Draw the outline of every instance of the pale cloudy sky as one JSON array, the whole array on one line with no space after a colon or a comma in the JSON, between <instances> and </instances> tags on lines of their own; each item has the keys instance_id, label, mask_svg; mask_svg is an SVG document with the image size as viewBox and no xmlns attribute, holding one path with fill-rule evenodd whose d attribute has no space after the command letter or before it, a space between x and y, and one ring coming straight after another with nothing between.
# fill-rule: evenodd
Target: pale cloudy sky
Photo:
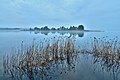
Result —
<instances>
[{"instance_id":1,"label":"pale cloudy sky","mask_svg":"<svg viewBox=\"0 0 120 80\"><path fill-rule=\"evenodd\" d=\"M53 26L57 27L63 25L67 26L74 25L84 24L85 26L85 28L89 29L112 30L120 30L120 0L0 0L0 27L27 27L42 26L47 25L52 27Z\"/></svg>"}]
</instances>

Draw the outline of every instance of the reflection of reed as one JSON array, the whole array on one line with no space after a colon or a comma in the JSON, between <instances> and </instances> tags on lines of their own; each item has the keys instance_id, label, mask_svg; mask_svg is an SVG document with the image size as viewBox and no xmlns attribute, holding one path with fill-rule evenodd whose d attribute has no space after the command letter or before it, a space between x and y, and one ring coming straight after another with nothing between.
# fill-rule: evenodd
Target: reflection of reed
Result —
<instances>
[{"instance_id":1,"label":"reflection of reed","mask_svg":"<svg viewBox=\"0 0 120 80\"><path fill-rule=\"evenodd\" d=\"M24 48L22 46L20 51L19 49L17 54L12 54L11 56L7 56L3 61L4 71L5 77L7 77L16 80L41 80L39 79L45 80L43 79L47 80L51 79L53 75L51 74L57 74L53 72L57 70L56 65L62 69L60 69L58 70L63 70L63 68L67 67L70 70L74 68L75 68L74 60L76 60L72 57L76 56L77 52L74 40L74 38L66 38L64 39L60 38L56 40L52 43L49 43L49 41L45 41L45 43L43 42L39 43L33 42L34 43L25 50L21 50ZM59 73L61 74L64 72L62 71ZM62 65L57 65L60 64Z\"/></svg>"},{"instance_id":2,"label":"reflection of reed","mask_svg":"<svg viewBox=\"0 0 120 80\"><path fill-rule=\"evenodd\" d=\"M100 66L103 72L109 72L111 75L113 79L114 80L119 80L120 76L120 63L117 63L113 61L115 60L108 59L104 59L101 57L102 58L94 57L94 61L93 64L100 64Z\"/></svg>"},{"instance_id":3,"label":"reflection of reed","mask_svg":"<svg viewBox=\"0 0 120 80\"><path fill-rule=\"evenodd\" d=\"M101 39L98 39L95 37L92 43L92 51L94 58L94 64L98 64L98 62L101 66L103 70L104 72L104 70L111 73L113 75L113 79L115 80L119 80L120 76L120 40L119 42L117 37L113 39L107 40L105 37Z\"/></svg>"}]
</instances>

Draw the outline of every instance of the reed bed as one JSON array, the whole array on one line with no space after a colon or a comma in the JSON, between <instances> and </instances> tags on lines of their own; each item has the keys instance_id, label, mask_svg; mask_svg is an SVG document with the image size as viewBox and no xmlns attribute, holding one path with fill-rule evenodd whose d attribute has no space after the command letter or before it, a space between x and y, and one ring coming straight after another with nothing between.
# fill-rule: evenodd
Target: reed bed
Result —
<instances>
[{"instance_id":1,"label":"reed bed","mask_svg":"<svg viewBox=\"0 0 120 80\"><path fill-rule=\"evenodd\" d=\"M99 63L101 65L102 69L108 72L112 72L111 73L113 76L114 80L119 80L120 76L120 42L118 38L119 37L117 37L113 39L108 39L107 37L103 37L102 39L94 37L94 39L92 41L92 48L91 53L92 53L94 58L94 62L92 63L97 64Z\"/></svg>"},{"instance_id":2,"label":"reed bed","mask_svg":"<svg viewBox=\"0 0 120 80\"><path fill-rule=\"evenodd\" d=\"M103 39L98 38L98 40L95 36L92 42L92 51L93 55L99 57L103 57L103 59L104 59L112 60L119 63L120 61L120 41L118 39L118 37L117 37L113 39L108 39L105 37L101 38Z\"/></svg>"},{"instance_id":3,"label":"reed bed","mask_svg":"<svg viewBox=\"0 0 120 80\"><path fill-rule=\"evenodd\" d=\"M77 47L75 44L75 38L73 37L69 37L71 38L66 37L62 38L63 37L55 38L55 37L52 39L53 41L51 44L50 40L45 40L42 42L37 42L33 41L32 45L28 46L25 50L22 42L21 47L21 49L19 49L14 53L9 56L3 58L3 64L4 70L4 74L10 78L14 79L15 80L20 80L24 79L29 80L36 80L40 78L44 79L41 77L35 79L35 75L38 75L38 73L40 74L39 76L43 75L47 75L49 74L45 74L50 67L59 62L66 61L65 66L66 64L70 65L74 60L73 56L74 57L76 56L78 52ZM36 71L38 72L35 72Z\"/></svg>"},{"instance_id":4,"label":"reed bed","mask_svg":"<svg viewBox=\"0 0 120 80\"><path fill-rule=\"evenodd\" d=\"M44 41L40 42L36 42L34 39L32 44L26 48L25 49L23 43L21 44L21 48L19 49L13 54L9 56L4 57L3 60L4 74L7 75L13 79L16 80L41 80L39 79L45 80L52 78L50 77L54 75L52 75L50 74L53 74L57 71L56 67L58 67L66 72L63 68L68 67L69 69L70 70L75 68L76 58L79 52L80 53L89 54L93 55L94 59L94 60L93 64L100 63L102 68L105 69L107 69L107 71L113 71L113 74L117 74L115 76L119 75L120 69L120 42L118 38L119 37L117 37L113 39L108 39L107 37L99 38L94 37L91 41L92 42L87 43L86 46L82 46L78 47L75 42L75 37L55 37L51 38L51 40L44 39ZM49 78L46 79L46 75L47 77L49 76ZM63 72L63 71L59 73L62 74ZM88 45L91 47L87 47ZM60 67L61 66L63 67Z\"/></svg>"}]
</instances>

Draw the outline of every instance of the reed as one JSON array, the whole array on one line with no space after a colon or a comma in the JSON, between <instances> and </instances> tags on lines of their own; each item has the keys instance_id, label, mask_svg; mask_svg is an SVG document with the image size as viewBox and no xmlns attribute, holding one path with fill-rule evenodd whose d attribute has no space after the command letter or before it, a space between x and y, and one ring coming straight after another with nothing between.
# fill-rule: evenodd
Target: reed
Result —
<instances>
[{"instance_id":1,"label":"reed","mask_svg":"<svg viewBox=\"0 0 120 80\"><path fill-rule=\"evenodd\" d=\"M55 37L50 40L43 39L45 40L43 41L38 42L34 40L33 40L32 44L25 48L22 41L21 48L19 49L9 56L4 57L3 60L4 73L9 76L16 80L20 80L28 78L27 80L32 80L36 79L37 80L41 78L48 76L48 74L54 73L57 70L54 70L54 66L58 66L58 64L60 64L65 67L68 66L70 70L71 69L75 67L75 58L78 54L79 53L85 53L93 55L94 59L94 64L100 62L101 66L102 67L106 66L106 67L109 71L112 70L113 70L119 73L120 65L120 42L118 38L119 37L117 37L113 39L108 39L107 37L99 38L94 37L88 44L87 43L85 48L85 46L80 46L80 49L75 43L75 37ZM91 44L90 48L87 47L89 43L90 44ZM54 71L49 71L52 69Z\"/></svg>"},{"instance_id":2,"label":"reed","mask_svg":"<svg viewBox=\"0 0 120 80\"><path fill-rule=\"evenodd\" d=\"M48 67L53 66L50 64L53 64L54 65L57 60L57 62L61 61L66 60L67 63L70 64L72 62L71 59L72 58L75 56L76 56L77 51L75 47L76 47L74 38L65 38L59 37L59 38L55 40L54 38L54 42L50 43L49 39L42 42L38 42L40 43L33 41L32 45L28 46L25 50L22 43L21 49L18 49L17 54L16 52L11 54L10 56L4 57L3 64L4 69L4 73L10 76L16 80L17 78L18 80L23 78L26 74L27 72L27 76L28 76L30 80L33 80L34 77L30 77L33 76L35 70L41 71L42 70L45 68L48 69ZM41 75L43 75L42 73Z\"/></svg>"},{"instance_id":3,"label":"reed","mask_svg":"<svg viewBox=\"0 0 120 80\"><path fill-rule=\"evenodd\" d=\"M106 59L106 58L110 59L108 58L113 59L117 61L120 61L120 40L119 42L118 37L117 37L113 39L108 39L105 37L101 38L103 39L98 38L98 40L95 36L92 42L92 52L94 56L101 56Z\"/></svg>"},{"instance_id":4,"label":"reed","mask_svg":"<svg viewBox=\"0 0 120 80\"><path fill-rule=\"evenodd\" d=\"M97 62L101 64L101 67L105 67L106 66L105 70L106 69L109 71L115 71L112 73L116 73L114 72L118 73L120 70L120 42L118 38L119 37L117 37L113 39L107 39L107 37L103 37L102 39L99 38L98 40L95 36L92 42L92 52L95 59L94 62L95 64Z\"/></svg>"}]
</instances>

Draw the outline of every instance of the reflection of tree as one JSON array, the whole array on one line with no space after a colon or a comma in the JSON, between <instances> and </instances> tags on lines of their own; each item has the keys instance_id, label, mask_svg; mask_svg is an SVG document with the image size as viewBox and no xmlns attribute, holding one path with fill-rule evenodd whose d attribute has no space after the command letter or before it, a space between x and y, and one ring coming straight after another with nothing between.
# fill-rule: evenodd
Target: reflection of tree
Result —
<instances>
[{"instance_id":1,"label":"reflection of tree","mask_svg":"<svg viewBox=\"0 0 120 80\"><path fill-rule=\"evenodd\" d=\"M78 32L78 37L83 37L84 36L84 32L80 32L79 34Z\"/></svg>"},{"instance_id":2,"label":"reflection of tree","mask_svg":"<svg viewBox=\"0 0 120 80\"><path fill-rule=\"evenodd\" d=\"M74 36L75 35L76 37L77 33L75 33L71 32L70 34L69 32L70 36Z\"/></svg>"},{"instance_id":3,"label":"reflection of tree","mask_svg":"<svg viewBox=\"0 0 120 80\"><path fill-rule=\"evenodd\" d=\"M35 31L34 34L37 34L41 32Z\"/></svg>"},{"instance_id":4,"label":"reflection of tree","mask_svg":"<svg viewBox=\"0 0 120 80\"><path fill-rule=\"evenodd\" d=\"M70 32L70 36L74 35L78 35L78 37L83 37L84 36L84 32Z\"/></svg>"},{"instance_id":5,"label":"reflection of tree","mask_svg":"<svg viewBox=\"0 0 120 80\"><path fill-rule=\"evenodd\" d=\"M113 79L114 80L119 80L120 76L120 63L119 62L112 59L111 60L112 55L111 57L107 57L103 56L104 57L100 56L102 57L96 56L92 57L94 58L93 61L94 66L95 64L98 65L99 64L102 70L102 72L109 72L111 75Z\"/></svg>"},{"instance_id":6,"label":"reflection of tree","mask_svg":"<svg viewBox=\"0 0 120 80\"><path fill-rule=\"evenodd\" d=\"M43 31L45 32L41 32L41 34L48 35L49 32L47 31Z\"/></svg>"},{"instance_id":7,"label":"reflection of tree","mask_svg":"<svg viewBox=\"0 0 120 80\"><path fill-rule=\"evenodd\" d=\"M78 37L83 37L84 36L84 32L83 31L79 32L75 32L63 31L59 31L56 33L60 33L60 35L64 35L69 33L71 37L73 34L74 36L78 35ZM57 31L42 31L40 32L33 32L36 34L40 33L46 35L48 35L48 33L52 32L50 33L55 34L56 32Z\"/></svg>"},{"instance_id":8,"label":"reflection of tree","mask_svg":"<svg viewBox=\"0 0 120 80\"><path fill-rule=\"evenodd\" d=\"M53 31L50 33L54 34L57 32Z\"/></svg>"},{"instance_id":9,"label":"reflection of tree","mask_svg":"<svg viewBox=\"0 0 120 80\"><path fill-rule=\"evenodd\" d=\"M60 33L61 35L65 35L65 32L57 32Z\"/></svg>"}]
</instances>

